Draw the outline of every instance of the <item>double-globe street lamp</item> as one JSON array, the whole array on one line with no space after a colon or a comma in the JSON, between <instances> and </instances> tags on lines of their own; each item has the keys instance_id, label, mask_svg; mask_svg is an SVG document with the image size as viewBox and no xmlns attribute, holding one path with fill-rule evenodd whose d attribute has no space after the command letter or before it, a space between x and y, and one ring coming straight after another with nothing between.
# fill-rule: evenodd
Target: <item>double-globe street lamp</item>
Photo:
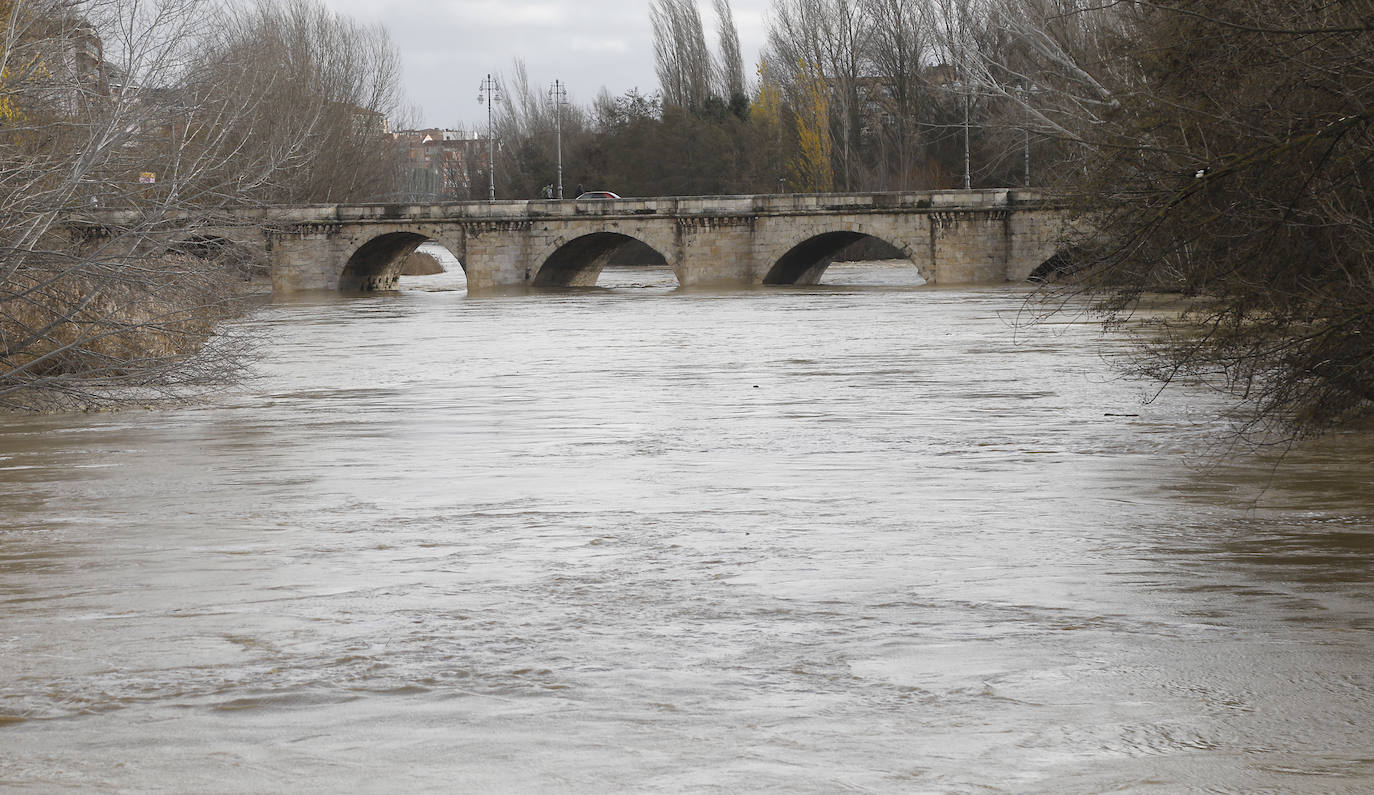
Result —
<instances>
[{"instance_id":1,"label":"double-globe street lamp","mask_svg":"<svg viewBox=\"0 0 1374 795\"><path fill-rule=\"evenodd\" d=\"M486 105L488 118L487 135L489 162L489 201L494 202L495 198L494 139L493 126L493 107L496 102L501 100L501 91L498 81L489 73L479 87L478 102Z\"/></svg>"},{"instance_id":2,"label":"double-globe street lamp","mask_svg":"<svg viewBox=\"0 0 1374 795\"><path fill-rule=\"evenodd\" d=\"M564 199L563 176L563 167L561 141L561 121L563 113L563 107L567 105L567 92L566 85L556 80L549 90L549 99L555 114L557 161L557 179L556 198L560 200Z\"/></svg>"}]
</instances>

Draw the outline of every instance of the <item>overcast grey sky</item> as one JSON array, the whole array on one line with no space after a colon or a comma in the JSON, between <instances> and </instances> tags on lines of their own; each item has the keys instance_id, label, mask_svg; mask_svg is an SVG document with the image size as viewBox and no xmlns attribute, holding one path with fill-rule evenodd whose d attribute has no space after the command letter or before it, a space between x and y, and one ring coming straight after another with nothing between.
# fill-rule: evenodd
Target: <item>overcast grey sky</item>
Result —
<instances>
[{"instance_id":1,"label":"overcast grey sky","mask_svg":"<svg viewBox=\"0 0 1374 795\"><path fill-rule=\"evenodd\" d=\"M402 53L408 99L419 108L421 125L447 127L485 125L485 109L477 103L479 85L488 72L511 74L515 57L524 59L532 83L543 86L559 79L568 85L571 102L589 105L603 86L616 95L636 87L648 92L656 89L648 0L322 0L328 7L363 22L384 24ZM731 0L748 76L752 74L765 33L764 18L770 0ZM711 0L701 0L700 6L710 46L716 47L716 23Z\"/></svg>"}]
</instances>

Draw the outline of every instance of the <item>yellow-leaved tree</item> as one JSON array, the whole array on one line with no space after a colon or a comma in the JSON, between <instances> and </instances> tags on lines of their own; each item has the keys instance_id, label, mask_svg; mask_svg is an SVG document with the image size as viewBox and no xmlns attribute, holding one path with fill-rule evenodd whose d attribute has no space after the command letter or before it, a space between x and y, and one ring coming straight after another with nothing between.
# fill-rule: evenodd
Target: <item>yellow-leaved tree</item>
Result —
<instances>
[{"instance_id":1,"label":"yellow-leaved tree","mask_svg":"<svg viewBox=\"0 0 1374 795\"><path fill-rule=\"evenodd\" d=\"M834 175L832 161L833 144L830 129L830 92L828 83L818 64L802 61L798 65L797 95L798 100L794 109L798 151L791 164L790 172L793 181L799 190L809 192L830 192L834 186Z\"/></svg>"}]
</instances>

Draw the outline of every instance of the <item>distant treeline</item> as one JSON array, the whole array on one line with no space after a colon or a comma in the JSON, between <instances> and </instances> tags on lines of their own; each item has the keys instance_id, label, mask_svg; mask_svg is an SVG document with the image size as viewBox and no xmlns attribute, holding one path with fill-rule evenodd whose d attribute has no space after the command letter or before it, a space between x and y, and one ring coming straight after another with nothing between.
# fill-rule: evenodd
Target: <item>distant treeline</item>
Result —
<instances>
[{"instance_id":1,"label":"distant treeline","mask_svg":"<svg viewBox=\"0 0 1374 795\"><path fill-rule=\"evenodd\" d=\"M547 87L532 81L520 61L503 80L505 90L494 133L502 144L497 165L498 196L533 199L556 178L556 129L561 122L566 191L577 185L637 196L910 190L1019 185L1051 169L1060 149L1057 142L1009 114L1009 102L975 86L969 64L999 44L998 19L976 3L958 0L775 0L767 47L747 80L729 0L713 0L717 47L711 51L696 0L655 0L651 7L659 89L600 96L589 106L559 106L547 100ZM485 163L473 163L469 195L455 198L480 198L487 183Z\"/></svg>"}]
</instances>

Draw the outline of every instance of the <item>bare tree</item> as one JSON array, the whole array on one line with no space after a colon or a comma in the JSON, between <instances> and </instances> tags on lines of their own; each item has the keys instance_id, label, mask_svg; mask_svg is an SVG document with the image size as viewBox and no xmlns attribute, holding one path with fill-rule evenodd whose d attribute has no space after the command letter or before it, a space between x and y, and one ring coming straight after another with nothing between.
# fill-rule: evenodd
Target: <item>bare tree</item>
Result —
<instances>
[{"instance_id":1,"label":"bare tree","mask_svg":"<svg viewBox=\"0 0 1374 795\"><path fill-rule=\"evenodd\" d=\"M232 162L252 189L246 192L258 200L280 202L327 202L377 200L395 191L398 168L396 149L387 145L387 120L401 109L399 54L383 27L363 26L326 8L319 0L279 0L250 6L232 5L216 15L215 34L192 69L195 103L236 109L233 118L235 157Z\"/></svg>"},{"instance_id":2,"label":"bare tree","mask_svg":"<svg viewBox=\"0 0 1374 795\"><path fill-rule=\"evenodd\" d=\"M240 348L232 335L212 335L213 327L230 312L237 293L227 287L228 272L194 259L139 250L167 222L169 199L162 185L154 185L152 152L165 153L169 143L159 109L165 103L155 86L173 83L194 50L203 4L194 0L171 0L139 6L110 2L75 4L52 0L9 5L4 33L4 117L0 132L0 313L0 407L62 408L104 405L133 387L141 398L154 399L228 375ZM138 208L83 246L65 222L94 204Z\"/></svg>"},{"instance_id":3,"label":"bare tree","mask_svg":"<svg viewBox=\"0 0 1374 795\"><path fill-rule=\"evenodd\" d=\"M311 196L302 186L319 175L323 155L307 136L321 132L328 102L312 102L296 94L298 104L276 107L291 81L304 76L275 55L288 51L289 37L235 37L234 17L210 0L11 0L0 15L0 250L0 407L36 409L83 408L180 398L199 388L232 380L244 364L245 339L224 322L243 309L242 275L222 261L238 247L209 229L224 226L225 208L284 195ZM328 100L376 101L378 95L338 93ZM330 81L320 77L304 85L324 92ZM351 73L341 64L330 74L332 80ZM347 114L346 128L352 129L357 115ZM325 47L350 43L333 39ZM340 182L325 180L332 192Z\"/></svg>"},{"instance_id":4,"label":"bare tree","mask_svg":"<svg viewBox=\"0 0 1374 795\"><path fill-rule=\"evenodd\" d=\"M864 0L862 8L871 21L871 32L865 51L874 76L869 88L880 108L881 115L877 122L877 180L890 189L905 190L912 186L918 164L921 143L920 126L924 89L922 76L928 55L928 33L923 20L924 4L919 0Z\"/></svg>"},{"instance_id":5,"label":"bare tree","mask_svg":"<svg viewBox=\"0 0 1374 795\"><path fill-rule=\"evenodd\" d=\"M1073 249L1078 274L1060 281L1070 290L1087 290L1112 320L1128 315L1148 291L1177 291L1188 298L1185 313L1155 323L1139 367L1166 382L1184 378L1216 385L1238 397L1248 427L1297 434L1320 432L1374 410L1374 124L1374 0L1315 5L1297 0L1223 0L1093 4L1062 0L1019 0L1004 19L1035 57L1017 71L998 61L984 64L984 74L1080 158L1061 186L1087 222ZM1038 92L1019 95L1013 87L1033 80Z\"/></svg>"}]
</instances>

